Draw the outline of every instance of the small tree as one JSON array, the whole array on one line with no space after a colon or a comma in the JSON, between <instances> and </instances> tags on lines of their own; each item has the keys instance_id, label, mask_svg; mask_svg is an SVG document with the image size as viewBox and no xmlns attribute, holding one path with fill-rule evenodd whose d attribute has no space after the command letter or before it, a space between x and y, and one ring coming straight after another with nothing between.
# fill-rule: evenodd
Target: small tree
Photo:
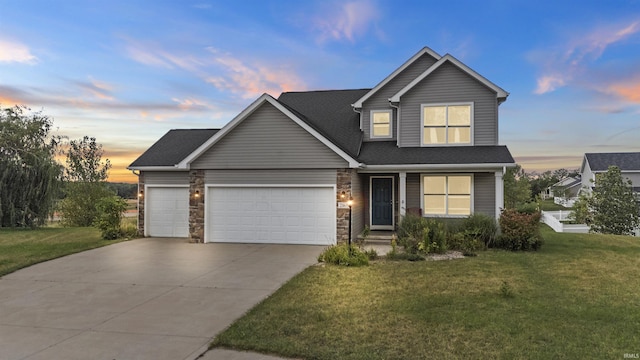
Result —
<instances>
[{"instance_id":1,"label":"small tree","mask_svg":"<svg viewBox=\"0 0 640 360\"><path fill-rule=\"evenodd\" d=\"M616 166L610 166L607 172L596 175L595 188L592 196L589 200L589 205L593 211L593 223L591 227L591 231L602 233L624 235L631 234L635 227L640 224L640 210L633 194L633 190L631 181L623 179L620 169Z\"/></svg>"},{"instance_id":2,"label":"small tree","mask_svg":"<svg viewBox=\"0 0 640 360\"><path fill-rule=\"evenodd\" d=\"M111 167L109 160L102 161L103 150L102 145L96 144L96 139L85 136L83 139L70 141L67 153L65 176L65 198L61 203L60 208L63 218L63 224L67 226L91 226L98 215L96 205L100 199L114 194L108 188L105 182L108 176L108 172Z\"/></svg>"},{"instance_id":3,"label":"small tree","mask_svg":"<svg viewBox=\"0 0 640 360\"><path fill-rule=\"evenodd\" d=\"M30 109L23 106L16 106L12 108L0 109L0 227L32 227L42 225L53 211L55 202L59 195L59 186L62 167L54 160L59 148L59 137L51 136L52 119L39 112L30 113Z\"/></svg>"},{"instance_id":4,"label":"small tree","mask_svg":"<svg viewBox=\"0 0 640 360\"><path fill-rule=\"evenodd\" d=\"M516 167L510 168L507 169L503 177L504 183L504 202L505 208L510 209L515 208L531 200L531 189L528 176L522 169L520 165L516 165Z\"/></svg>"},{"instance_id":5,"label":"small tree","mask_svg":"<svg viewBox=\"0 0 640 360\"><path fill-rule=\"evenodd\" d=\"M98 215L94 224L97 228L101 230L102 238L108 240L118 239L121 235L121 223L123 214L127 206L127 202L118 196L107 196L100 199L96 205L98 211Z\"/></svg>"},{"instance_id":6,"label":"small tree","mask_svg":"<svg viewBox=\"0 0 640 360\"><path fill-rule=\"evenodd\" d=\"M581 193L578 198L574 203L572 212L570 213L569 218L573 221L578 224L585 224L589 225L593 222L592 217L592 213L589 207L590 196L585 193Z\"/></svg>"}]
</instances>

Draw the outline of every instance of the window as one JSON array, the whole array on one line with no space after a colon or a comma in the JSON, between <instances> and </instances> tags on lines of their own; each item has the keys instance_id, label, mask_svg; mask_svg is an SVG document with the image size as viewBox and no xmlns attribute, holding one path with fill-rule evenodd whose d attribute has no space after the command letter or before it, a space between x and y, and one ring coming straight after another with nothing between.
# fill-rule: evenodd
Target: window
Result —
<instances>
[{"instance_id":1,"label":"window","mask_svg":"<svg viewBox=\"0 0 640 360\"><path fill-rule=\"evenodd\" d=\"M422 143L424 145L455 144L471 144L471 130L472 108L472 104L461 104L457 105L422 105L422 122L423 126Z\"/></svg>"},{"instance_id":2,"label":"window","mask_svg":"<svg viewBox=\"0 0 640 360\"><path fill-rule=\"evenodd\" d=\"M371 138L392 138L392 124L391 126L392 110L371 110Z\"/></svg>"},{"instance_id":3,"label":"window","mask_svg":"<svg viewBox=\"0 0 640 360\"><path fill-rule=\"evenodd\" d=\"M423 207L425 215L458 216L467 216L471 214L471 189L472 179L471 175L425 175L423 178Z\"/></svg>"}]
</instances>

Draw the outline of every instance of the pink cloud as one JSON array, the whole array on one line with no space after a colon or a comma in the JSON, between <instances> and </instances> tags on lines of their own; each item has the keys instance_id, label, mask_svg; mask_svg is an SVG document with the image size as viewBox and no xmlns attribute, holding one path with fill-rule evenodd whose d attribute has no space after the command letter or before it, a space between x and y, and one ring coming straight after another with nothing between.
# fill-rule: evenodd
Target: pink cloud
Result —
<instances>
[{"instance_id":1,"label":"pink cloud","mask_svg":"<svg viewBox=\"0 0 640 360\"><path fill-rule=\"evenodd\" d=\"M328 11L317 16L313 21L315 27L320 33L318 38L319 42L324 42L328 40L346 40L353 42L360 36L367 32L372 25L379 17L379 12L376 5L372 1L366 0L359 0L342 3L332 3Z\"/></svg>"},{"instance_id":2,"label":"pink cloud","mask_svg":"<svg viewBox=\"0 0 640 360\"><path fill-rule=\"evenodd\" d=\"M207 77L206 81L221 90L230 91L235 94L239 94L243 98L247 99L257 97L265 92L275 96L282 92L293 90L304 90L306 87L303 81L290 69L283 67L278 68L259 63L248 63L232 56L229 54L222 54L214 49L209 49L213 55L212 59L222 71L222 74Z\"/></svg>"},{"instance_id":3,"label":"pink cloud","mask_svg":"<svg viewBox=\"0 0 640 360\"><path fill-rule=\"evenodd\" d=\"M542 50L536 61L542 64L543 70L537 81L537 86L533 93L540 94L551 92L561 87L572 84L581 73L585 72L588 65L599 59L609 46L619 43L640 32L640 21L633 22L622 24L618 23L595 29L589 32L579 34L558 50Z\"/></svg>"},{"instance_id":4,"label":"pink cloud","mask_svg":"<svg viewBox=\"0 0 640 360\"><path fill-rule=\"evenodd\" d=\"M38 58L31 54L29 48L25 45L20 43L5 39L0 39L0 62L13 62L30 64L34 64L38 62Z\"/></svg>"},{"instance_id":5,"label":"pink cloud","mask_svg":"<svg viewBox=\"0 0 640 360\"><path fill-rule=\"evenodd\" d=\"M613 84L608 87L608 92L613 94L621 98L626 101L637 104L640 104L640 79L636 79L638 80L621 83Z\"/></svg>"}]
</instances>

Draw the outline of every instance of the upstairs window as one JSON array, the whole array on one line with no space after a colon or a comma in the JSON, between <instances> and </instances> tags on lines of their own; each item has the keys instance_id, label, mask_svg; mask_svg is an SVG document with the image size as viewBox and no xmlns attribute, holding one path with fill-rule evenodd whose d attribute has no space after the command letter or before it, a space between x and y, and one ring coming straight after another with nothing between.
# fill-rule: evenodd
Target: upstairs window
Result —
<instances>
[{"instance_id":1,"label":"upstairs window","mask_svg":"<svg viewBox=\"0 0 640 360\"><path fill-rule=\"evenodd\" d=\"M426 216L432 215L437 216L467 216L471 214L471 191L472 177L469 175L423 175L423 209Z\"/></svg>"},{"instance_id":2,"label":"upstairs window","mask_svg":"<svg viewBox=\"0 0 640 360\"><path fill-rule=\"evenodd\" d=\"M392 110L372 110L370 118L371 120L371 138L392 138Z\"/></svg>"},{"instance_id":3,"label":"upstairs window","mask_svg":"<svg viewBox=\"0 0 640 360\"><path fill-rule=\"evenodd\" d=\"M436 145L457 144L471 144L472 104L454 104L450 105L422 105L422 144L426 146Z\"/></svg>"}]
</instances>

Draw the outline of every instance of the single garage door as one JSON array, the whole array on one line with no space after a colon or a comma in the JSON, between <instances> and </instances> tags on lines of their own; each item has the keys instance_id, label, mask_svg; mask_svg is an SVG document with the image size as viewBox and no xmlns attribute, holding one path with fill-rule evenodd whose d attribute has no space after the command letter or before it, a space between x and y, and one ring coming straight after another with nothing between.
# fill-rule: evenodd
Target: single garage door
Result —
<instances>
[{"instance_id":1,"label":"single garage door","mask_svg":"<svg viewBox=\"0 0 640 360\"><path fill-rule=\"evenodd\" d=\"M189 214L189 191L188 187L147 187L146 220L147 235L154 237L188 237L189 233L189 226L188 222Z\"/></svg>"},{"instance_id":2,"label":"single garage door","mask_svg":"<svg viewBox=\"0 0 640 360\"><path fill-rule=\"evenodd\" d=\"M333 187L212 187L208 190L206 229L208 242L270 243L281 244L302 244L325 245L336 243L336 234L335 197Z\"/></svg>"}]
</instances>

